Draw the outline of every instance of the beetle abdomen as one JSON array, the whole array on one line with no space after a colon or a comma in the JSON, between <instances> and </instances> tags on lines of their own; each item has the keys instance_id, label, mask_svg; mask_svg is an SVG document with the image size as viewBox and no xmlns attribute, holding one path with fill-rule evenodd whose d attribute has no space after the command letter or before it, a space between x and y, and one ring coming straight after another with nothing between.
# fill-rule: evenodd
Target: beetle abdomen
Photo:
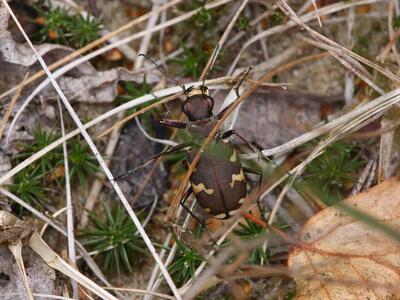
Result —
<instances>
[{"instance_id":1,"label":"beetle abdomen","mask_svg":"<svg viewBox=\"0 0 400 300\"><path fill-rule=\"evenodd\" d=\"M190 179L194 194L200 206L207 212L219 219L226 219L234 215L238 210L244 201L246 196L246 185L244 173L238 156L232 143L228 141L224 142L213 141L202 155ZM198 151L193 150L188 153L188 161L192 162Z\"/></svg>"}]
</instances>

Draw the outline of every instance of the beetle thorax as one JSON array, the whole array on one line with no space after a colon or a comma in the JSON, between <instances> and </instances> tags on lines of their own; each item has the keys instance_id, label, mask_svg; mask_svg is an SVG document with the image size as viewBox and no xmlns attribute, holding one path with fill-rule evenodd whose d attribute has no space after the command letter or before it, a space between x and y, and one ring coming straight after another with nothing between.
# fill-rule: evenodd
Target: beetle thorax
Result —
<instances>
[{"instance_id":1,"label":"beetle thorax","mask_svg":"<svg viewBox=\"0 0 400 300\"><path fill-rule=\"evenodd\" d=\"M205 119L195 122L190 122L188 125L187 129L189 133L194 139L201 140L207 137L216 125L218 121L215 116L212 115L209 119Z\"/></svg>"}]
</instances>

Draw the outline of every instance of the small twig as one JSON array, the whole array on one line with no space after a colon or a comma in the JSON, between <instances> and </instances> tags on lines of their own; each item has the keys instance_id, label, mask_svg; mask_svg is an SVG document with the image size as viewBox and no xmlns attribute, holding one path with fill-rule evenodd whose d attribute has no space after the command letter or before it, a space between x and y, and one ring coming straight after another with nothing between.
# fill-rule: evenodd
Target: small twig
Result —
<instances>
[{"instance_id":1,"label":"small twig","mask_svg":"<svg viewBox=\"0 0 400 300\"><path fill-rule=\"evenodd\" d=\"M253 20L250 22L250 26L253 27L257 25L259 23L264 19L271 15L273 12L274 7L276 8L277 7L275 4L274 6L272 9L273 10L266 11L264 12L258 16ZM226 46L228 48L237 43L245 34L245 32L243 31L241 31L227 41Z\"/></svg>"},{"instance_id":2,"label":"small twig","mask_svg":"<svg viewBox=\"0 0 400 300\"><path fill-rule=\"evenodd\" d=\"M315 0L312 0L312 2L315 12L316 13L318 22L320 27L322 28L322 24L320 16L318 12L318 8L316 3Z\"/></svg>"},{"instance_id":3,"label":"small twig","mask_svg":"<svg viewBox=\"0 0 400 300\"><path fill-rule=\"evenodd\" d=\"M376 175L377 163L375 159L373 163L369 178L368 179L367 183L365 185L364 190L368 190L372 185Z\"/></svg>"},{"instance_id":4,"label":"small twig","mask_svg":"<svg viewBox=\"0 0 400 300\"><path fill-rule=\"evenodd\" d=\"M25 77L21 84L19 85L15 95L14 96L9 104L6 112L0 124L0 140L1 140L4 130L9 118L18 99L24 85L29 75L29 73L28 72L25 76Z\"/></svg>"},{"instance_id":5,"label":"small twig","mask_svg":"<svg viewBox=\"0 0 400 300\"><path fill-rule=\"evenodd\" d=\"M68 158L68 154L67 145L64 140L62 147L63 146L64 165L65 177L66 200L67 214L67 230L68 254L70 262L76 268L76 258L75 247L74 240L75 242L74 225L73 206L72 199L70 182L70 178ZM59 109L60 117L61 130L62 136L65 136L65 131L61 103L59 99L57 99ZM79 292L77 282L71 279L71 284L73 292L73 298L78 299L79 297Z\"/></svg>"},{"instance_id":6,"label":"small twig","mask_svg":"<svg viewBox=\"0 0 400 300\"><path fill-rule=\"evenodd\" d=\"M19 241L14 244L10 244L8 247L9 249L12 253L15 259L23 281L27 294L27 298L30 300L34 300L31 288L30 289L28 278L26 273L24 264L22 256L22 243L20 239Z\"/></svg>"},{"instance_id":7,"label":"small twig","mask_svg":"<svg viewBox=\"0 0 400 300\"><path fill-rule=\"evenodd\" d=\"M63 213L68 210L68 207L64 207L60 209L59 210L52 214L52 218L54 219L56 218ZM41 237L45 234L44 233L49 225L47 222L45 222L42 227L40 231L39 230L39 234Z\"/></svg>"},{"instance_id":8,"label":"small twig","mask_svg":"<svg viewBox=\"0 0 400 300\"><path fill-rule=\"evenodd\" d=\"M371 159L364 168L362 172L352 190L350 195L355 195L361 192L363 186L368 176L369 174L370 176L370 171L373 166L375 162L375 160Z\"/></svg>"},{"instance_id":9,"label":"small twig","mask_svg":"<svg viewBox=\"0 0 400 300\"><path fill-rule=\"evenodd\" d=\"M390 41L388 43L381 52L376 58L380 63L384 63L384 60L385 62L387 56L397 40L400 36L400 29L398 29L394 34Z\"/></svg>"}]
</instances>

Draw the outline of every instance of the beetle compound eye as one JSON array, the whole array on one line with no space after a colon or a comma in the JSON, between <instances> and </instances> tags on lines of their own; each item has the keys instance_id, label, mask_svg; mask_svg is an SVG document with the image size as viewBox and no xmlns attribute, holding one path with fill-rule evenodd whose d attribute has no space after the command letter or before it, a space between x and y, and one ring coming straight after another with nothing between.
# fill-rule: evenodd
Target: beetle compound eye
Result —
<instances>
[{"instance_id":1,"label":"beetle compound eye","mask_svg":"<svg viewBox=\"0 0 400 300\"><path fill-rule=\"evenodd\" d=\"M187 101L186 100L182 106L182 109L185 114L187 115L191 115L194 109L193 104L191 102Z\"/></svg>"},{"instance_id":2,"label":"beetle compound eye","mask_svg":"<svg viewBox=\"0 0 400 300\"><path fill-rule=\"evenodd\" d=\"M212 111L214 104L214 102L212 98L208 96L207 95L207 99L206 97L208 104L208 105L210 109L210 111Z\"/></svg>"}]
</instances>

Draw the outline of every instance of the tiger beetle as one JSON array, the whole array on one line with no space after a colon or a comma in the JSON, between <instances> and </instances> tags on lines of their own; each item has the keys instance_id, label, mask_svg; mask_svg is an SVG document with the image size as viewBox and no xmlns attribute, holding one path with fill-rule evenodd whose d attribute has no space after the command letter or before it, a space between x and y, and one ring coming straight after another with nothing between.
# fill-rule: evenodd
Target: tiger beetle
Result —
<instances>
[{"instance_id":1,"label":"tiger beetle","mask_svg":"<svg viewBox=\"0 0 400 300\"><path fill-rule=\"evenodd\" d=\"M245 173L255 174L259 176L258 192L261 186L263 175L261 171L243 167L241 163L234 145L229 139L233 135L235 135L263 158L269 161L268 157L265 156L243 136L235 130L229 130L225 132L218 132L202 154L190 178L190 186L184 193L180 203L187 212L197 220L198 219L184 203L193 192L201 208L210 215L218 219L227 219L237 214L245 200L247 194ZM115 178L115 180L123 176L131 174L151 161L167 154L181 151L185 151L187 156L185 163L186 168L193 161L201 146L217 123L228 110L231 104L214 116L213 112L214 100L209 94L209 90L205 85L205 76L201 85L187 88L175 80L161 65L157 65L153 60L144 54L139 54L151 62L167 76L181 87L186 98L180 108L189 120L185 122L166 118L167 112L159 122L165 126L187 130L192 139L190 142L181 143L162 152L141 163L135 168ZM239 87L251 69L248 69L235 88L236 94L239 99ZM262 216L263 215L258 198L257 202Z\"/></svg>"}]
</instances>

